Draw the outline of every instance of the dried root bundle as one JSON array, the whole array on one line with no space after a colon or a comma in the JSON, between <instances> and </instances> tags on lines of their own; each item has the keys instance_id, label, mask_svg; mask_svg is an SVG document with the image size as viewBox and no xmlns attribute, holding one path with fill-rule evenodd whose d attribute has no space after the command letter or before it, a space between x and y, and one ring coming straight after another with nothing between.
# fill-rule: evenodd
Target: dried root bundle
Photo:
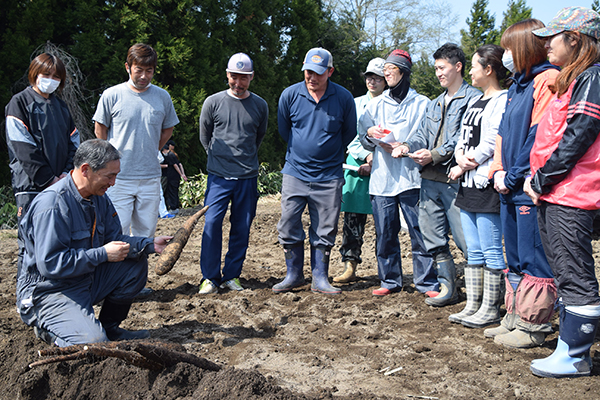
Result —
<instances>
[{"instance_id":1,"label":"dried root bundle","mask_svg":"<svg viewBox=\"0 0 600 400\"><path fill-rule=\"evenodd\" d=\"M38 351L41 357L50 356L45 359L31 363L30 368L57 362L75 360L92 357L112 357L121 359L130 364L144 369L157 370L172 366L181 362L192 364L206 370L219 371L222 367L206 359L187 353L182 345L170 343L141 341L123 341L121 342L106 342L82 345L77 345L61 348L54 348Z\"/></svg>"}]
</instances>

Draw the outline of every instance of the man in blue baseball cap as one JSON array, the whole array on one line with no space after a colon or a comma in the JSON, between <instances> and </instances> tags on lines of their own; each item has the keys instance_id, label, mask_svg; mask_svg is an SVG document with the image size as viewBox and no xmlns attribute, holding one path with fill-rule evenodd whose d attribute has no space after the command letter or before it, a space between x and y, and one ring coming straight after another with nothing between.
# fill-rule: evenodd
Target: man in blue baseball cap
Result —
<instances>
[{"instance_id":1,"label":"man in blue baseball cap","mask_svg":"<svg viewBox=\"0 0 600 400\"><path fill-rule=\"evenodd\" d=\"M278 224L279 240L284 249L287 273L283 281L273 286L273 291L277 293L286 292L303 285L304 245L305 235L301 218L307 205L310 215L309 239L311 248L312 292L328 294L340 294L341 290L330 285L328 275L330 251L334 244L341 205L342 189L344 183L342 166L347 145L355 138L357 120L354 99L349 91L329 80L334 71L331 53L324 48L313 48L307 52L303 64L304 80L285 89L280 97L278 111L278 126L280 134L287 143L286 162L282 171L283 177L281 206L282 214Z\"/></svg>"}]
</instances>

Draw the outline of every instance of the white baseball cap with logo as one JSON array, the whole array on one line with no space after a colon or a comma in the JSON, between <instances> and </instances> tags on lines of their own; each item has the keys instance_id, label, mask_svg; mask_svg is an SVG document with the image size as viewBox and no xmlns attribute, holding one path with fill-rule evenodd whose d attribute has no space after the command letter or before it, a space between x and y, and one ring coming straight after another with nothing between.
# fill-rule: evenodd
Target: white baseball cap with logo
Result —
<instances>
[{"instance_id":1,"label":"white baseball cap with logo","mask_svg":"<svg viewBox=\"0 0 600 400\"><path fill-rule=\"evenodd\" d=\"M229 60L228 65L226 71L231 73L244 74L253 74L253 63L249 56L244 53L235 53Z\"/></svg>"},{"instance_id":2,"label":"white baseball cap with logo","mask_svg":"<svg viewBox=\"0 0 600 400\"><path fill-rule=\"evenodd\" d=\"M386 61L382 58L374 58L369 62L365 72L364 71L364 75L369 74L367 73L372 73L382 77L384 76L383 70L385 62Z\"/></svg>"}]
</instances>

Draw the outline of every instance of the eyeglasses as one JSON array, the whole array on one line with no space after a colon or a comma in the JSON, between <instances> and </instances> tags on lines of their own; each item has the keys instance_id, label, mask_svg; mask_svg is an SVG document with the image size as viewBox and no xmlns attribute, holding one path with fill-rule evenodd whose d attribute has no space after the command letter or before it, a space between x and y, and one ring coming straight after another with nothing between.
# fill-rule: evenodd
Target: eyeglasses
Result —
<instances>
[{"instance_id":1,"label":"eyeglasses","mask_svg":"<svg viewBox=\"0 0 600 400\"><path fill-rule=\"evenodd\" d=\"M377 83L380 83L384 81L384 78L377 76L368 76L364 79L366 79L366 81L373 81Z\"/></svg>"},{"instance_id":2,"label":"eyeglasses","mask_svg":"<svg viewBox=\"0 0 600 400\"><path fill-rule=\"evenodd\" d=\"M383 68L384 73L386 72L390 72L390 73L395 71L399 69L397 66L389 65L391 66L387 66Z\"/></svg>"}]
</instances>

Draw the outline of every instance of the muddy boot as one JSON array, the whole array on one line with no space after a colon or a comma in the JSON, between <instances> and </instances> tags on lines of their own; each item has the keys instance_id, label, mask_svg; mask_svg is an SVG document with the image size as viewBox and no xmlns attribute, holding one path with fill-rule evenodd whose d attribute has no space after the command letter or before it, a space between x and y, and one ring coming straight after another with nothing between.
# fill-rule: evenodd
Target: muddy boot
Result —
<instances>
[{"instance_id":1,"label":"muddy boot","mask_svg":"<svg viewBox=\"0 0 600 400\"><path fill-rule=\"evenodd\" d=\"M499 308L501 303L502 293L501 287L503 271L484 267L483 298L480 309L474 314L462 320L462 324L470 328L481 328L493 324L498 323L500 320Z\"/></svg>"},{"instance_id":2,"label":"muddy boot","mask_svg":"<svg viewBox=\"0 0 600 400\"><path fill-rule=\"evenodd\" d=\"M331 286L328 279L329 259L330 249L325 247L311 247L311 258L312 280L311 290L316 293L320 293L334 295L341 293L341 289Z\"/></svg>"},{"instance_id":3,"label":"muddy boot","mask_svg":"<svg viewBox=\"0 0 600 400\"><path fill-rule=\"evenodd\" d=\"M353 260L349 260L344 262L345 268L344 272L340 276L333 278L333 282L340 283L347 283L355 281L356 277L355 273L357 268L358 263Z\"/></svg>"},{"instance_id":4,"label":"muddy boot","mask_svg":"<svg viewBox=\"0 0 600 400\"><path fill-rule=\"evenodd\" d=\"M514 330L505 334L495 336L494 342L510 348L530 348L540 346L544 343L547 334L543 332L530 332L517 328Z\"/></svg>"},{"instance_id":5,"label":"muddy boot","mask_svg":"<svg viewBox=\"0 0 600 400\"><path fill-rule=\"evenodd\" d=\"M104 328L107 336L110 341L145 339L150 337L150 333L148 330L130 331L119 327L121 322L126 319L132 303L131 302L123 303L116 303L109 300L105 299L99 316L99 320Z\"/></svg>"},{"instance_id":6,"label":"muddy boot","mask_svg":"<svg viewBox=\"0 0 600 400\"><path fill-rule=\"evenodd\" d=\"M528 348L538 346L544 343L546 335L553 332L549 322L553 314L556 302L557 292L553 278L542 278L524 274L518 286L516 295L515 308L516 312L520 317L516 324L516 329L509 333L501 335L495 337L495 342L508 347L517 348Z\"/></svg>"},{"instance_id":7,"label":"muddy boot","mask_svg":"<svg viewBox=\"0 0 600 400\"><path fill-rule=\"evenodd\" d=\"M459 299L456 286L456 272L454 262L450 254L440 256L436 257L436 266L438 278L440 285L440 292L436 297L426 298L425 303L431 306L440 307L455 304Z\"/></svg>"},{"instance_id":8,"label":"muddy boot","mask_svg":"<svg viewBox=\"0 0 600 400\"><path fill-rule=\"evenodd\" d=\"M484 337L491 338L508 333L514 330L519 319L519 317L516 311L516 291L521 279L519 275L509 272L507 268L505 271L505 303L506 313L501 322L500 326L484 330Z\"/></svg>"},{"instance_id":9,"label":"muddy boot","mask_svg":"<svg viewBox=\"0 0 600 400\"><path fill-rule=\"evenodd\" d=\"M463 319L476 313L481 305L483 290L483 264L474 264L472 265L466 265L464 270L465 278L465 284L467 299L465 307L461 312L450 315L448 318L450 322L461 323Z\"/></svg>"},{"instance_id":10,"label":"muddy boot","mask_svg":"<svg viewBox=\"0 0 600 400\"><path fill-rule=\"evenodd\" d=\"M594 342L600 316L600 305L589 305L585 306L560 306L560 326L557 347L553 354L546 358L533 360L530 367L533 374L537 376L554 378L590 376L592 367L592 361L590 355L590 349Z\"/></svg>"},{"instance_id":11,"label":"muddy boot","mask_svg":"<svg viewBox=\"0 0 600 400\"><path fill-rule=\"evenodd\" d=\"M295 288L304 285L305 281L303 273L304 255L303 243L295 245L284 245L284 252L287 271L285 279L272 287L273 292L278 293L288 292Z\"/></svg>"}]
</instances>

